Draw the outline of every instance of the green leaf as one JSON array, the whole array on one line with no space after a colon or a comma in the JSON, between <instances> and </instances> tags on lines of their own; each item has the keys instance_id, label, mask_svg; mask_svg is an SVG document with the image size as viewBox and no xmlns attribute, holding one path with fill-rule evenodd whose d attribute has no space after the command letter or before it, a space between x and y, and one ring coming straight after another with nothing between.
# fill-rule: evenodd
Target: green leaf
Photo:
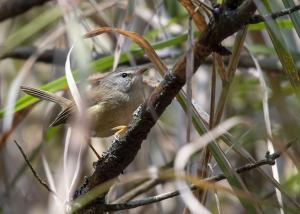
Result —
<instances>
[{"instance_id":1,"label":"green leaf","mask_svg":"<svg viewBox=\"0 0 300 214\"><path fill-rule=\"evenodd\" d=\"M277 53L275 51L274 48L271 48L264 45L255 44L251 44L250 46L249 44L249 48L251 52L260 54L273 55Z\"/></svg>"},{"instance_id":2,"label":"green leaf","mask_svg":"<svg viewBox=\"0 0 300 214\"><path fill-rule=\"evenodd\" d=\"M218 165L226 177L231 186L235 187L237 189L243 189L240 180L237 176L237 175L232 168L229 162L224 153L216 142L211 142L211 143L207 145L212 154L218 164ZM200 115L194 107L192 110L192 119L193 125L196 131L201 135L208 131L207 127L203 122ZM186 97L184 93L180 93L176 98L185 112L187 112L187 101ZM249 213L255 213L256 210L254 206L243 198L239 198L241 202L245 208Z\"/></svg>"},{"instance_id":3,"label":"green leaf","mask_svg":"<svg viewBox=\"0 0 300 214\"><path fill-rule=\"evenodd\" d=\"M294 27L292 22L290 20L286 19L284 20L280 20L278 21L278 25L280 28L284 28L291 29ZM266 24L262 22L263 23L253 24L249 25L248 29L251 31L255 31L262 30L266 28Z\"/></svg>"},{"instance_id":4,"label":"green leaf","mask_svg":"<svg viewBox=\"0 0 300 214\"><path fill-rule=\"evenodd\" d=\"M214 126L220 123L225 107L231 86L231 84L235 76L235 72L240 58L241 51L243 48L244 43L247 33L247 28L245 28L238 32L235 40L232 52L229 63L227 69L227 80L223 80L222 90L220 96L216 109L215 119L213 118L214 122ZM230 164L225 155L219 146L219 145L213 142L208 147L210 151L216 160L223 173L224 173L228 181L232 187L243 190L247 192L247 190L244 184L241 180L237 174L232 168ZM250 202L243 198L239 197L241 203L247 211L247 212L252 213L256 212L255 204L251 204Z\"/></svg>"}]
</instances>

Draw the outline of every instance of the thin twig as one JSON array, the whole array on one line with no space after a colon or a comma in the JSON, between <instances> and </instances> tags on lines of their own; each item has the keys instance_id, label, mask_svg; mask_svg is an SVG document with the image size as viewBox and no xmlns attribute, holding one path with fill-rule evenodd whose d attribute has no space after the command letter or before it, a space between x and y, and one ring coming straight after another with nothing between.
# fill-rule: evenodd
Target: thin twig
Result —
<instances>
[{"instance_id":1,"label":"thin twig","mask_svg":"<svg viewBox=\"0 0 300 214\"><path fill-rule=\"evenodd\" d=\"M40 178L37 173L32 166L29 161L21 146L18 144L16 140L14 140L14 142L18 148L22 155L24 159L34 176L40 184L44 187L50 192L57 196L55 192L49 187L47 183Z\"/></svg>"},{"instance_id":2,"label":"thin twig","mask_svg":"<svg viewBox=\"0 0 300 214\"><path fill-rule=\"evenodd\" d=\"M185 7L185 8L191 17L192 17L195 24L199 31L202 32L205 28L207 24L206 24L204 16L200 13L195 12L196 7L193 4L190 0L179 0L180 4Z\"/></svg>"},{"instance_id":3,"label":"thin twig","mask_svg":"<svg viewBox=\"0 0 300 214\"><path fill-rule=\"evenodd\" d=\"M94 153L100 161L101 157L97 152L96 150L91 143L92 142L89 142L89 146Z\"/></svg>"},{"instance_id":4,"label":"thin twig","mask_svg":"<svg viewBox=\"0 0 300 214\"><path fill-rule=\"evenodd\" d=\"M54 63L60 65L64 65L66 60L67 53L67 49L56 48L52 48L54 49L48 49L46 50L38 56L37 61L47 63ZM0 59L12 58L15 59L22 59L26 60L38 50L38 48L34 46L20 46L3 55Z\"/></svg>"},{"instance_id":5,"label":"thin twig","mask_svg":"<svg viewBox=\"0 0 300 214\"><path fill-rule=\"evenodd\" d=\"M215 201L216 202L216 206L218 213L219 214L221 214L220 201L218 194L218 191L215 189L214 191L213 189ZM208 166L211 173L215 172L214 171L214 170L211 164L209 162ZM208 195L206 192L206 196Z\"/></svg>"},{"instance_id":6,"label":"thin twig","mask_svg":"<svg viewBox=\"0 0 300 214\"><path fill-rule=\"evenodd\" d=\"M221 55L217 54L215 57L216 61L218 65L218 69L217 70L220 77L224 85L224 82L228 81L228 80L225 67L223 59ZM227 64L228 64L230 59L227 56ZM226 61L226 57L224 60ZM241 63L241 58L240 61Z\"/></svg>"},{"instance_id":7,"label":"thin twig","mask_svg":"<svg viewBox=\"0 0 300 214\"><path fill-rule=\"evenodd\" d=\"M256 24L258 23L267 21L273 19L273 20L281 17L287 15L291 14L299 10L300 10L300 5L296 5L296 6L286 9L263 16L259 15L255 15L248 20L248 24Z\"/></svg>"},{"instance_id":8,"label":"thin twig","mask_svg":"<svg viewBox=\"0 0 300 214\"><path fill-rule=\"evenodd\" d=\"M214 123L215 111L215 105L216 85L216 62L217 64L216 57L217 53L214 53L212 54L213 58L212 66L211 83L211 93L210 108L209 125L209 129L212 129L214 126L213 121ZM201 169L198 173L198 177L199 176L203 178L208 176L208 168L211 157L211 154L207 146L204 151L203 156L204 156L202 162L200 163ZM202 204L205 204L207 193L207 191L203 190L199 190L196 194L199 200Z\"/></svg>"},{"instance_id":9,"label":"thin twig","mask_svg":"<svg viewBox=\"0 0 300 214\"><path fill-rule=\"evenodd\" d=\"M158 184L160 184L162 180L157 178L153 179L151 179L146 181L137 187L123 195L119 198L112 202L114 203L112 204L121 203L127 202L139 195L146 192Z\"/></svg>"},{"instance_id":10,"label":"thin twig","mask_svg":"<svg viewBox=\"0 0 300 214\"><path fill-rule=\"evenodd\" d=\"M0 137L0 151L1 151L3 147L7 141L7 140L18 126L24 119L32 109L34 105L32 105L27 108L22 110L22 111L15 113L13 120L12 127L8 130L3 133L2 134Z\"/></svg>"},{"instance_id":11,"label":"thin twig","mask_svg":"<svg viewBox=\"0 0 300 214\"><path fill-rule=\"evenodd\" d=\"M213 124L215 112L215 107L216 83L216 69L217 58L216 53L213 53L212 71L211 82L211 92L210 109L209 125L209 129L211 129L213 128Z\"/></svg>"},{"instance_id":12,"label":"thin twig","mask_svg":"<svg viewBox=\"0 0 300 214\"><path fill-rule=\"evenodd\" d=\"M177 190L174 191L165 193L159 195L146 198L139 200L132 201L127 203L117 204L109 204L103 205L103 211L115 211L127 209L130 209L154 203L171 198L178 196L181 193ZM280 153L269 154L267 151L266 156L266 158L262 160L255 163L247 164L236 169L235 171L238 173L242 173L256 168L265 165L272 165L274 164L276 159L280 157ZM209 182L216 182L222 180L226 178L224 174L220 174L215 176L214 176L204 179L204 181ZM195 185L190 185L191 190L195 190L199 189L199 187Z\"/></svg>"},{"instance_id":13,"label":"thin twig","mask_svg":"<svg viewBox=\"0 0 300 214\"><path fill-rule=\"evenodd\" d=\"M146 192L156 185L161 183L162 180L158 178L154 178L142 182L142 183L137 185L137 186L132 189L128 191L123 195L114 201L112 202L115 203L123 203L127 202L141 194ZM173 161L169 161L165 166L161 167L161 169L168 169L172 167L173 165Z\"/></svg>"},{"instance_id":14,"label":"thin twig","mask_svg":"<svg viewBox=\"0 0 300 214\"><path fill-rule=\"evenodd\" d=\"M223 80L222 90L221 93L216 109L216 113L213 126L215 126L219 124L223 115L228 96L231 84L234 78L235 74L238 64L243 46L246 36L247 32L247 28L245 26L237 35L234 46L233 50L233 54L230 59L226 74L226 81Z\"/></svg>"},{"instance_id":15,"label":"thin twig","mask_svg":"<svg viewBox=\"0 0 300 214\"><path fill-rule=\"evenodd\" d=\"M187 81L186 82L187 102L187 121L186 138L186 142L189 143L190 141L191 132L192 120L192 80L194 64L193 41L193 32L192 23L192 19L190 16L189 20L188 35L188 42L187 40L188 46L187 54L186 73L186 77Z\"/></svg>"},{"instance_id":16,"label":"thin twig","mask_svg":"<svg viewBox=\"0 0 300 214\"><path fill-rule=\"evenodd\" d=\"M46 50L38 57L37 61L45 63L54 63L58 65L64 65L67 53L65 49L56 48L54 49L50 49ZM36 47L28 46L22 46L15 49L1 57L1 59L11 58L16 59L28 59L37 49ZM273 56L267 56L267 55L262 58L259 58L258 61L262 68L264 72L272 72L281 73L282 67L277 63L278 59ZM226 79L224 63L228 65L229 57L217 55L217 60L219 68L218 71L220 76L222 80ZM243 68L247 68L256 67L252 60L250 56L246 55L241 55L239 63L239 67ZM141 56L136 58L136 64L141 65L150 62L148 57ZM108 53L100 53L102 54L92 53L92 59L95 60L111 55ZM169 59L174 57L174 53L170 54L171 53L158 53L159 57L162 59ZM298 70L300 70L299 61L299 56L294 52L292 54L295 59L295 62ZM212 57L208 57L204 63L204 64L212 65ZM129 65L129 62L124 62L120 65ZM223 58L224 64L222 61Z\"/></svg>"}]
</instances>

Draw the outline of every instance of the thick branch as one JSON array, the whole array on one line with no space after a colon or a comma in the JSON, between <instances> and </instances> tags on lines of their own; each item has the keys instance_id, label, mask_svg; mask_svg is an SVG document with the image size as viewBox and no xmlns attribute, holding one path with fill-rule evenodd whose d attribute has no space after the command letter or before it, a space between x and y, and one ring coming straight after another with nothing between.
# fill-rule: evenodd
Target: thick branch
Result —
<instances>
[{"instance_id":1,"label":"thick branch","mask_svg":"<svg viewBox=\"0 0 300 214\"><path fill-rule=\"evenodd\" d=\"M75 195L76 198L83 193L106 181L116 177L123 172L126 167L132 162L141 146L142 141L146 138L150 130L155 124L159 117L184 85L186 80L185 76L186 60L185 55L178 60L178 61L172 70L165 75L164 79L156 89L152 93L145 103L141 106L134 116L133 121L129 124L129 128L127 132L122 138L114 140L111 146L101 160L98 161L95 171L88 181ZM257 9L251 0L245 2L236 10L224 10L214 19L212 19L207 28L201 35L200 39L195 43L194 50L194 72L201 65L209 54L217 47L219 47L221 42L226 38L241 29ZM96 213L100 212L99 208L99 204L92 203L80 211L83 213ZM102 201L100 198L98 201Z\"/></svg>"},{"instance_id":2,"label":"thick branch","mask_svg":"<svg viewBox=\"0 0 300 214\"><path fill-rule=\"evenodd\" d=\"M0 3L0 22L6 20L6 19L14 17L25 12L35 6L39 6L51 0L7 0L5 1Z\"/></svg>"}]
</instances>

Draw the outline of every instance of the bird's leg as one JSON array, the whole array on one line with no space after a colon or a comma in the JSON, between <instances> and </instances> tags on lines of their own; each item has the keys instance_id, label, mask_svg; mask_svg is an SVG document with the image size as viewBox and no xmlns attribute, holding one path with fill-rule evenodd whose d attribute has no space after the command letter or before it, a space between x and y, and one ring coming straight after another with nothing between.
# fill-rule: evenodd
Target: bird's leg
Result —
<instances>
[{"instance_id":1,"label":"bird's leg","mask_svg":"<svg viewBox=\"0 0 300 214\"><path fill-rule=\"evenodd\" d=\"M120 125L122 126L117 126L111 129L112 131L116 131L114 135L115 138L118 139L128 130L128 126L124 125Z\"/></svg>"}]
</instances>

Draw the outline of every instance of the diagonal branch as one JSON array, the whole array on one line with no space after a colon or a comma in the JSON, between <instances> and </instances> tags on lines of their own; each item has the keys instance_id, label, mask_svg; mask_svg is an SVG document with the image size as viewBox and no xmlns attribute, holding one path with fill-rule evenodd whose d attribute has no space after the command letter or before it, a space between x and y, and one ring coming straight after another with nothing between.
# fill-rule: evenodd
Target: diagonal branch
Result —
<instances>
[{"instance_id":1,"label":"diagonal branch","mask_svg":"<svg viewBox=\"0 0 300 214\"><path fill-rule=\"evenodd\" d=\"M48 184L39 177L37 173L34 169L27 157L22 148L17 142L15 139L14 142L21 153L26 163L30 169L34 176L37 180L45 189L51 193L53 193L56 197L56 195L55 191L50 188Z\"/></svg>"},{"instance_id":2,"label":"diagonal branch","mask_svg":"<svg viewBox=\"0 0 300 214\"><path fill-rule=\"evenodd\" d=\"M128 165L132 162L141 146L142 141L146 138L148 133L155 124L159 117L184 85L186 80L185 74L186 62L186 57L182 56L177 62L171 71L166 74L163 80L159 85L152 93L144 104L140 106L129 126L127 133L119 139L115 139L105 155L98 162L95 170L93 174L84 185L76 192L75 197L79 196L104 182L116 177L121 174ZM198 67L204 63L204 61L224 39L241 29L252 16L257 9L251 0L246 0L235 10L226 10L226 8L213 19L211 21L194 46L194 73ZM81 210L82 214L89 212L94 213L99 212L96 205L92 202L89 206Z\"/></svg>"}]
</instances>

